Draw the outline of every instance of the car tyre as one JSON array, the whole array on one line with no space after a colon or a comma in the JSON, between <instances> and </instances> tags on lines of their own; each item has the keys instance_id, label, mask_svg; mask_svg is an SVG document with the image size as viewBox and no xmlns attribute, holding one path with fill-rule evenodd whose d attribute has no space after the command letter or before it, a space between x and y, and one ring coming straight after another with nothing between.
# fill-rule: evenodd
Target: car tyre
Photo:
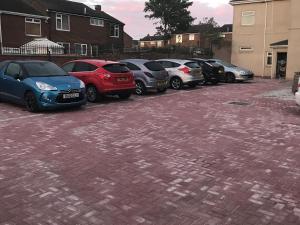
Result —
<instances>
[{"instance_id":1,"label":"car tyre","mask_svg":"<svg viewBox=\"0 0 300 225\"><path fill-rule=\"evenodd\" d=\"M235 75L231 73L227 73L229 74L226 74L226 82L229 83L234 83L235 81Z\"/></svg>"},{"instance_id":2,"label":"car tyre","mask_svg":"<svg viewBox=\"0 0 300 225\"><path fill-rule=\"evenodd\" d=\"M118 95L120 99L125 100L129 99L131 97L131 93L122 93Z\"/></svg>"},{"instance_id":3,"label":"car tyre","mask_svg":"<svg viewBox=\"0 0 300 225\"><path fill-rule=\"evenodd\" d=\"M197 85L197 83L191 83L187 85L191 88L195 88Z\"/></svg>"},{"instance_id":4,"label":"car tyre","mask_svg":"<svg viewBox=\"0 0 300 225\"><path fill-rule=\"evenodd\" d=\"M25 103L26 107L29 112L37 112L39 111L39 107L35 94L32 92L27 92L25 96Z\"/></svg>"},{"instance_id":5,"label":"car tyre","mask_svg":"<svg viewBox=\"0 0 300 225\"><path fill-rule=\"evenodd\" d=\"M142 95L146 94L147 91L145 86L143 82L139 81L136 81L136 88L135 93L138 95Z\"/></svg>"},{"instance_id":6,"label":"car tyre","mask_svg":"<svg viewBox=\"0 0 300 225\"><path fill-rule=\"evenodd\" d=\"M172 77L170 84L172 89L179 90L183 88L183 83L181 79L177 77L173 78Z\"/></svg>"},{"instance_id":7,"label":"car tyre","mask_svg":"<svg viewBox=\"0 0 300 225\"><path fill-rule=\"evenodd\" d=\"M89 85L88 87L87 85L86 92L87 100L90 102L94 103L98 101L100 98L100 96L97 89L94 85Z\"/></svg>"}]
</instances>

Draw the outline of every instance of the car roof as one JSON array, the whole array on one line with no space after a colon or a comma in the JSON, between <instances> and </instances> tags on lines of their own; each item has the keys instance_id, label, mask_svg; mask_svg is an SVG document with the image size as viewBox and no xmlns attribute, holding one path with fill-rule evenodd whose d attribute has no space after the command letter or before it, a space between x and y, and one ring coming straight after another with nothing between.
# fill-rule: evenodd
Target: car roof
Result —
<instances>
[{"instance_id":1,"label":"car roof","mask_svg":"<svg viewBox=\"0 0 300 225\"><path fill-rule=\"evenodd\" d=\"M88 63L94 65L98 67L100 67L110 64L119 64L119 62L114 61L110 61L95 59L82 59L78 60L74 60L67 63L78 62L83 62Z\"/></svg>"},{"instance_id":2,"label":"car roof","mask_svg":"<svg viewBox=\"0 0 300 225\"><path fill-rule=\"evenodd\" d=\"M181 59L159 59L156 61L169 61L181 64L184 64L189 62L193 62L193 60Z\"/></svg>"},{"instance_id":3,"label":"car roof","mask_svg":"<svg viewBox=\"0 0 300 225\"><path fill-rule=\"evenodd\" d=\"M45 62L49 62L51 61L41 60L5 60L1 62L6 63L17 63L21 64L28 63L36 63Z\"/></svg>"},{"instance_id":4,"label":"car roof","mask_svg":"<svg viewBox=\"0 0 300 225\"><path fill-rule=\"evenodd\" d=\"M143 64L150 61L151 60L143 59L122 59L124 60L120 60L120 62L129 62L134 63Z\"/></svg>"}]
</instances>

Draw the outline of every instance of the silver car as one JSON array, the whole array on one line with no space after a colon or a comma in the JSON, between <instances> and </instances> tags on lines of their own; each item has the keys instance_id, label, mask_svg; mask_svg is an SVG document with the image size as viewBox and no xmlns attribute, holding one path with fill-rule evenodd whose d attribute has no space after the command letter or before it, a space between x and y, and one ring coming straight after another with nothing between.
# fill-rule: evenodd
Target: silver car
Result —
<instances>
[{"instance_id":1,"label":"silver car","mask_svg":"<svg viewBox=\"0 0 300 225\"><path fill-rule=\"evenodd\" d=\"M136 94L141 95L145 94L146 92L150 90L156 90L159 92L165 92L167 89L169 85L169 76L167 71L158 63L154 61L151 61L143 59L124 59L126 60L122 60L119 62L126 64L128 68L132 71L136 82Z\"/></svg>"},{"instance_id":2,"label":"silver car","mask_svg":"<svg viewBox=\"0 0 300 225\"><path fill-rule=\"evenodd\" d=\"M223 66L225 70L225 82L232 83L233 83L236 81L241 81L253 80L254 76L254 74L252 71L239 67L236 66L230 63L226 62L222 60L216 59L211 59L207 61L218 63L216 64L218 64Z\"/></svg>"},{"instance_id":3,"label":"silver car","mask_svg":"<svg viewBox=\"0 0 300 225\"><path fill-rule=\"evenodd\" d=\"M176 90L182 89L184 85L189 85L187 86L193 87L197 86L199 84L204 82L204 76L203 76L201 67L195 62L190 60L168 59L160 59L155 61L159 62L168 72L170 77L170 87Z\"/></svg>"}]
</instances>

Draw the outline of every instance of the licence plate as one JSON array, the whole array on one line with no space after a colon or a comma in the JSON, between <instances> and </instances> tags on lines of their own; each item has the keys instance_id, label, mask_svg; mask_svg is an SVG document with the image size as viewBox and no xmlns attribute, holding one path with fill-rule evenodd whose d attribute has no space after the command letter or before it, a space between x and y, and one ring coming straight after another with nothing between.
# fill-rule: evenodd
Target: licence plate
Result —
<instances>
[{"instance_id":1,"label":"licence plate","mask_svg":"<svg viewBox=\"0 0 300 225\"><path fill-rule=\"evenodd\" d=\"M67 99L78 98L80 97L79 93L71 93L69 94L63 94L63 99Z\"/></svg>"},{"instance_id":2,"label":"licence plate","mask_svg":"<svg viewBox=\"0 0 300 225\"><path fill-rule=\"evenodd\" d=\"M128 81L128 78L119 78L116 80L123 82L124 81Z\"/></svg>"}]
</instances>

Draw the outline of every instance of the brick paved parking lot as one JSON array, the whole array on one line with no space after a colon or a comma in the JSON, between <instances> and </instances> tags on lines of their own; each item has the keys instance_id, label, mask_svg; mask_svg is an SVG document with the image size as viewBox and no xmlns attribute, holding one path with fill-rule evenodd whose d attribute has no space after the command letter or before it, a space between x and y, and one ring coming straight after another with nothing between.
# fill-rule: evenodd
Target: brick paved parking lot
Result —
<instances>
[{"instance_id":1,"label":"brick paved parking lot","mask_svg":"<svg viewBox=\"0 0 300 225\"><path fill-rule=\"evenodd\" d=\"M142 97L134 97L128 101L108 100L104 103L90 104L82 110L30 114L20 107L4 103L0 103L0 225L7 225L90 225L133 225L137 224L170 225L296 225L300 223L300 110L290 98L281 98L272 93L288 88L288 83L268 80L257 80L250 83L200 87L196 89L188 89L176 92L171 90L165 95L152 94Z\"/></svg>"}]
</instances>

